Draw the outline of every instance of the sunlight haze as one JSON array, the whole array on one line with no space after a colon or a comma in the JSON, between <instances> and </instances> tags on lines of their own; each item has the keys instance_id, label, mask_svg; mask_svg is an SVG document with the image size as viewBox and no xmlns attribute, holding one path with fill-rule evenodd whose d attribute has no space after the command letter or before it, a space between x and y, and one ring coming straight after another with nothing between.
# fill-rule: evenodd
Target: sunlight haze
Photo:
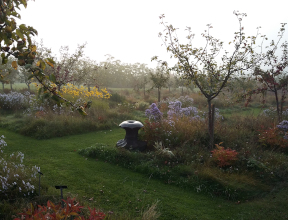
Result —
<instances>
[{"instance_id":1,"label":"sunlight haze","mask_svg":"<svg viewBox=\"0 0 288 220\"><path fill-rule=\"evenodd\" d=\"M86 56L98 62L106 60L105 54L109 54L124 63L145 63L152 67L156 66L156 63L151 63L151 57L157 55L160 59L164 59L169 61L169 57L164 46L161 46L162 42L158 35L164 29L160 22L159 15L165 14L165 21L177 28L179 28L179 36L182 40L186 34L184 30L186 26L191 27L196 36L195 43L201 34L206 28L206 24L212 24L213 28L210 33L216 37L227 43L233 39L234 32L238 30L238 21L232 11L239 10L239 12L247 13L247 17L243 20L246 35L255 35L257 26L261 26L261 33L265 34L271 39L276 39L280 24L288 21L287 10L282 1L276 0L268 4L261 1L220 1L193 1L181 0L177 1L150 0L146 1L118 0L103 1L85 0L80 1L72 0L38 0L34 1L29 1L26 9L22 8L20 13L22 17L21 23L34 27L38 32L37 42L42 38L45 46L52 49L53 54L57 54L60 47L68 45L72 54L78 45L87 42L85 53ZM193 44L194 47L199 47L204 45ZM283 39L287 39L287 31Z\"/></svg>"}]
</instances>

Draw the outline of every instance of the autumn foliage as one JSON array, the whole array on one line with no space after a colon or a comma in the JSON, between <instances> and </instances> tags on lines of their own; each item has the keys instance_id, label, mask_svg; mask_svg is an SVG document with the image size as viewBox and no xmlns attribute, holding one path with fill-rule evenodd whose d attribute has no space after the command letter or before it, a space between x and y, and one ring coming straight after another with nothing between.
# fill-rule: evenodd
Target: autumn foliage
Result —
<instances>
[{"instance_id":1,"label":"autumn foliage","mask_svg":"<svg viewBox=\"0 0 288 220\"><path fill-rule=\"evenodd\" d=\"M219 146L223 143L222 142L218 144L215 144L216 148L215 150L211 151L212 152L212 156L215 160L218 166L221 167L231 166L233 163L233 162L237 161L237 158L238 152L234 151L236 150L226 149L222 146Z\"/></svg>"},{"instance_id":2,"label":"autumn foliage","mask_svg":"<svg viewBox=\"0 0 288 220\"><path fill-rule=\"evenodd\" d=\"M285 134L285 132L278 128L274 126L272 126L267 129L262 128L262 129L259 130L259 141L262 146L271 147L274 149L281 148L287 148L288 146L288 140L284 138Z\"/></svg>"},{"instance_id":3,"label":"autumn foliage","mask_svg":"<svg viewBox=\"0 0 288 220\"><path fill-rule=\"evenodd\" d=\"M22 216L14 219L15 220L38 220L47 219L54 220L67 219L73 216L75 220L85 220L84 216L80 215L82 208L84 207L79 205L75 200L68 197L67 200L63 200L63 201L66 205L66 207L62 208L60 203L56 205L50 201L47 202L47 206L44 206L38 205L37 209L36 207L35 209L31 203L31 208L22 213L17 214ZM99 212L94 209L92 209L88 207L90 213L89 214L88 218L85 219L90 220L100 220L105 218L105 214L103 212Z\"/></svg>"}]
</instances>

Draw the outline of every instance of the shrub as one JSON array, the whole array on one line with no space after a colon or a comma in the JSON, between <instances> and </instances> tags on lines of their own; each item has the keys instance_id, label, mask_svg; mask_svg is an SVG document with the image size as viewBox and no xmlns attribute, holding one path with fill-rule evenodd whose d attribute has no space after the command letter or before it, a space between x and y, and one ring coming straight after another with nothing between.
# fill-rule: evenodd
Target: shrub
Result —
<instances>
[{"instance_id":1,"label":"shrub","mask_svg":"<svg viewBox=\"0 0 288 220\"><path fill-rule=\"evenodd\" d=\"M261 145L266 147L270 147L274 149L283 148L287 148L288 146L288 140L284 138L286 136L285 131L281 130L280 127L284 127L286 125L279 125L279 129L278 127L271 127L267 129L263 129L263 127L260 131L259 137L259 141Z\"/></svg>"},{"instance_id":2,"label":"shrub","mask_svg":"<svg viewBox=\"0 0 288 220\"><path fill-rule=\"evenodd\" d=\"M84 206L80 206L75 200L68 197L66 201L64 200L62 201L66 203L66 207L62 208L60 203L56 205L50 201L47 202L47 206L42 205L44 206L39 205L35 209L33 206L23 213L19 213L18 215L21 215L21 218L14 218L14 220L19 220L23 219L24 216L26 220L36 220L49 219L53 220L68 219L68 217L77 216L76 220L77 219L81 220L85 220L84 216L80 214L83 207ZM88 218L85 219L90 220L100 220L105 218L105 214L103 212L99 212L94 209L92 209L88 207L90 213L88 214Z\"/></svg>"},{"instance_id":3,"label":"shrub","mask_svg":"<svg viewBox=\"0 0 288 220\"><path fill-rule=\"evenodd\" d=\"M38 139L46 139L56 137L62 137L68 135L79 134L92 131L109 129L113 126L112 122L108 120L108 116L104 115L99 115L97 118L89 116L81 117L78 115L75 117L67 115L46 114L41 117L37 117L27 116L22 122L22 126L17 130L20 134ZM38 116L41 114L37 114Z\"/></svg>"},{"instance_id":4,"label":"shrub","mask_svg":"<svg viewBox=\"0 0 288 220\"><path fill-rule=\"evenodd\" d=\"M214 158L218 166L221 167L231 166L237 159L238 152L234 151L236 150L226 149L225 150L223 146L219 146L223 143L222 142L218 144L215 144L217 149L216 149L210 152L212 152L212 158Z\"/></svg>"},{"instance_id":5,"label":"shrub","mask_svg":"<svg viewBox=\"0 0 288 220\"><path fill-rule=\"evenodd\" d=\"M154 102L145 112L145 114L148 118L144 124L144 135L141 137L148 142L148 146L153 146L155 142L162 142L164 146L174 149L174 148L190 141L193 139L195 145L195 141L205 141L206 139L203 135L205 136L205 132L203 132L203 125L204 121L198 114L197 108L190 106L183 108L181 101L170 101L168 107L167 118L164 118L162 113ZM163 103L158 104L162 106L167 103ZM187 100L186 103L190 103Z\"/></svg>"},{"instance_id":6,"label":"shrub","mask_svg":"<svg viewBox=\"0 0 288 220\"><path fill-rule=\"evenodd\" d=\"M167 98L162 100L159 104L160 105L165 104L169 105L168 104L172 102L176 102L180 101L183 108L184 107L188 107L193 105L194 101L194 99L186 95L187 96L181 96L178 98L177 99L172 97L173 98L169 97Z\"/></svg>"},{"instance_id":7,"label":"shrub","mask_svg":"<svg viewBox=\"0 0 288 220\"><path fill-rule=\"evenodd\" d=\"M78 88L72 84L68 83L61 88L61 92L64 94L68 94L76 97L80 96L85 97L89 97L100 98L109 99L111 95L106 89L106 88L100 90L96 87L95 86L89 89L86 87L82 86L79 88Z\"/></svg>"},{"instance_id":8,"label":"shrub","mask_svg":"<svg viewBox=\"0 0 288 220\"><path fill-rule=\"evenodd\" d=\"M270 118L277 119L277 112L275 107L271 107L267 109L264 109L262 113L260 114L263 116L269 117ZM282 118L287 119L288 119L288 109L287 109L283 111L282 114Z\"/></svg>"},{"instance_id":9,"label":"shrub","mask_svg":"<svg viewBox=\"0 0 288 220\"><path fill-rule=\"evenodd\" d=\"M283 120L283 121L278 124L280 125L277 125L277 129L278 128L283 131L287 133L285 133L284 139L288 140L288 121L287 120Z\"/></svg>"},{"instance_id":10,"label":"shrub","mask_svg":"<svg viewBox=\"0 0 288 220\"><path fill-rule=\"evenodd\" d=\"M141 101L141 102L136 103L135 107L136 107L137 110L144 111L149 105L149 103Z\"/></svg>"},{"instance_id":11,"label":"shrub","mask_svg":"<svg viewBox=\"0 0 288 220\"><path fill-rule=\"evenodd\" d=\"M175 156L172 151L169 150L169 148L165 148L162 143L163 142L155 142L154 146L156 150L156 154L159 155L170 158L175 157Z\"/></svg>"},{"instance_id":12,"label":"shrub","mask_svg":"<svg viewBox=\"0 0 288 220\"><path fill-rule=\"evenodd\" d=\"M166 119L161 121L155 121L157 122L147 120L144 122L143 133L140 139L147 141L147 145L151 148L155 142L162 142L164 146L168 146L171 150L189 143L194 145L197 144L206 144L208 138L204 121L195 119L193 119L186 117L178 118L174 117L169 119L170 120Z\"/></svg>"},{"instance_id":13,"label":"shrub","mask_svg":"<svg viewBox=\"0 0 288 220\"><path fill-rule=\"evenodd\" d=\"M115 102L120 103L125 101L125 97L120 95L121 94L116 93L112 93L110 99L108 100Z\"/></svg>"},{"instance_id":14,"label":"shrub","mask_svg":"<svg viewBox=\"0 0 288 220\"><path fill-rule=\"evenodd\" d=\"M135 112L135 108L134 104L131 104L127 102L122 102L124 103L118 103L116 107L114 109L119 113L123 114L128 113L128 114L133 112L134 110Z\"/></svg>"},{"instance_id":15,"label":"shrub","mask_svg":"<svg viewBox=\"0 0 288 220\"><path fill-rule=\"evenodd\" d=\"M192 117L192 119L197 118L199 118L198 111L196 107L189 106L184 108L182 108L182 102L180 101L175 101L173 102L169 102L169 107L168 105L169 110L168 110L167 114L169 118L177 117L181 117L185 116L188 117Z\"/></svg>"},{"instance_id":16,"label":"shrub","mask_svg":"<svg viewBox=\"0 0 288 220\"><path fill-rule=\"evenodd\" d=\"M24 109L27 107L29 99L28 98L28 97L20 93L16 92L11 92L7 94L0 94L0 105L2 109L7 110L17 110Z\"/></svg>"},{"instance_id":17,"label":"shrub","mask_svg":"<svg viewBox=\"0 0 288 220\"><path fill-rule=\"evenodd\" d=\"M4 139L3 134L0 138L0 168L1 172L0 179L2 188L0 188L0 199L9 199L15 200L19 198L31 197L36 194L34 185L30 183L36 181L36 175L40 168L36 166L32 167L32 169L27 170L23 164L24 154L20 152L14 153L8 156L4 154L3 149L7 145Z\"/></svg>"},{"instance_id":18,"label":"shrub","mask_svg":"<svg viewBox=\"0 0 288 220\"><path fill-rule=\"evenodd\" d=\"M144 131L143 135L141 135L141 139L142 139L148 142L147 143L148 147L152 147L153 146L155 142L157 142L161 140L161 136L163 132L162 130L162 126L160 122L150 122L149 120L145 120L144 125L143 131Z\"/></svg>"}]
</instances>

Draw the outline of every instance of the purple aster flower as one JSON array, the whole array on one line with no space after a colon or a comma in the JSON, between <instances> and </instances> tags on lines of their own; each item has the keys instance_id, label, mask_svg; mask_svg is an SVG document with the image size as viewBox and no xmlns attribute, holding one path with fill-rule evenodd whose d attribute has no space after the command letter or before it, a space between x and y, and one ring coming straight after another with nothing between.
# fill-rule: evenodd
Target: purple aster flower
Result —
<instances>
[{"instance_id":1,"label":"purple aster flower","mask_svg":"<svg viewBox=\"0 0 288 220\"><path fill-rule=\"evenodd\" d=\"M145 114L149 119L150 120L158 121L161 120L161 119L163 115L155 103L152 103L150 107L148 108L150 109L146 109Z\"/></svg>"}]
</instances>

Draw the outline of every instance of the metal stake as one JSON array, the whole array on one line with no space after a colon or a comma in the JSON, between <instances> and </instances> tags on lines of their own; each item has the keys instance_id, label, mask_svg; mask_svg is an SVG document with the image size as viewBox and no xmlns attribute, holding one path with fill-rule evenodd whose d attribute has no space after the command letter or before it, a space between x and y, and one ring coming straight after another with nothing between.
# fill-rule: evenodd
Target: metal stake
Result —
<instances>
[{"instance_id":1,"label":"metal stake","mask_svg":"<svg viewBox=\"0 0 288 220\"><path fill-rule=\"evenodd\" d=\"M40 180L42 174L43 176L43 173L39 171L38 170L39 176L39 198L41 196L40 191Z\"/></svg>"},{"instance_id":2,"label":"metal stake","mask_svg":"<svg viewBox=\"0 0 288 220\"><path fill-rule=\"evenodd\" d=\"M63 191L61 191L65 188L67 188L67 186L55 186L56 189L60 189L61 193L61 198L62 208L64 208L63 194Z\"/></svg>"}]
</instances>

